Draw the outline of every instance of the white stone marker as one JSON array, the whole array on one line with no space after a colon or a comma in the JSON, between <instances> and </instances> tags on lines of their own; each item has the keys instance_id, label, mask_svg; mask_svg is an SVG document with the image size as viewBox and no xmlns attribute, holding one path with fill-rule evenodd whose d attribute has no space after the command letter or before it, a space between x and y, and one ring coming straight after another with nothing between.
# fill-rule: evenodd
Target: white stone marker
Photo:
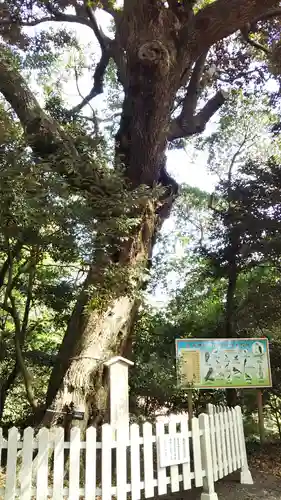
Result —
<instances>
[{"instance_id":1,"label":"white stone marker","mask_svg":"<svg viewBox=\"0 0 281 500\"><path fill-rule=\"evenodd\" d=\"M128 371L129 366L134 366L133 362L120 356L116 356L105 362L105 366L107 366L109 371L109 380L110 402L110 423L114 430L118 427L126 427L128 431L128 441L129 439L129 394Z\"/></svg>"}]
</instances>

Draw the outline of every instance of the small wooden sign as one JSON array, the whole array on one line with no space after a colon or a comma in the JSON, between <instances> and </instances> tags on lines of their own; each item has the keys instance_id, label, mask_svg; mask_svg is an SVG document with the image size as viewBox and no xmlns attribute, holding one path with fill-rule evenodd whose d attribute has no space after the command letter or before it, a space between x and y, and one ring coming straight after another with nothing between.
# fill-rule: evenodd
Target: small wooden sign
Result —
<instances>
[{"instance_id":1,"label":"small wooden sign","mask_svg":"<svg viewBox=\"0 0 281 500\"><path fill-rule=\"evenodd\" d=\"M158 458L160 467L164 467L186 463L190 462L189 449L189 437L183 434L179 433L171 434L164 435L158 438Z\"/></svg>"},{"instance_id":2,"label":"small wooden sign","mask_svg":"<svg viewBox=\"0 0 281 500\"><path fill-rule=\"evenodd\" d=\"M79 420L83 420L84 418L85 413L82 411L77 410L73 410L72 415L72 419Z\"/></svg>"}]
</instances>

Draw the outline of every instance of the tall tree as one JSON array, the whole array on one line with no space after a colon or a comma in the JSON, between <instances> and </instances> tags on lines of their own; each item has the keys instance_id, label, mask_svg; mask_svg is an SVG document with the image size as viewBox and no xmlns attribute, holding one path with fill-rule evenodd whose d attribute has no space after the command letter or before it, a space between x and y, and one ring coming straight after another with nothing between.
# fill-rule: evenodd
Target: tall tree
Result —
<instances>
[{"instance_id":1,"label":"tall tree","mask_svg":"<svg viewBox=\"0 0 281 500\"><path fill-rule=\"evenodd\" d=\"M124 94L120 124L115 139L115 166L123 178L123 195L136 192L133 202L124 205L122 216L132 223L113 232L110 220L120 216L120 208L106 217L110 228L97 232L96 248L84 287L73 311L50 382L46 405L58 414L65 405L82 405L85 409L85 425L90 413L100 417L106 405L107 396L103 373L103 362L113 354L126 352L132 324L138 305L138 293L143 277L143 272L155 241L155 236L169 213L177 192L177 184L166 172L165 151L168 144L201 132L214 114L225 102L226 94L220 87L222 81L238 86L250 78L247 68L253 52L252 30L261 29L264 43L274 43L274 33L278 30L279 2L274 0L218 0L211 2L188 0L143 0L124 0L122 7L118 7L111 1L58 0L51 2L45 0L21 1L7 0L1 4L1 32L4 40L0 60L0 91L16 113L25 131L27 141L37 157L48 162L49 167L57 170L73 189L82 193L94 204L99 197L103 197L105 205L111 201L113 196L102 171L92 166L94 154L89 148L80 148L64 120L60 123L43 110L11 57L8 46L19 42L22 50L28 45L28 39L22 28L48 22L80 23L93 31L100 45L101 57L94 74L94 85L86 98L72 112L75 117L87 102L103 91L103 80L109 61L114 61ZM107 37L96 21L97 9L102 9L112 16L114 24L114 38ZM155 191L155 186L160 183L165 189ZM139 188L143 185L147 187L141 195Z\"/></svg>"}]
</instances>

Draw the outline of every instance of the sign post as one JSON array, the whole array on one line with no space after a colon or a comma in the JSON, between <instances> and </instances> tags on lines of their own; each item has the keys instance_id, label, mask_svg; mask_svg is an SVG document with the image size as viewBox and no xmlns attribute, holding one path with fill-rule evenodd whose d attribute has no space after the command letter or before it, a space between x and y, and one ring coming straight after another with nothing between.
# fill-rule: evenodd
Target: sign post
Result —
<instances>
[{"instance_id":1,"label":"sign post","mask_svg":"<svg viewBox=\"0 0 281 500\"><path fill-rule=\"evenodd\" d=\"M188 401L188 409L189 425L189 429L190 431L192 427L193 409L193 404L192 389L188 389L187 393Z\"/></svg>"},{"instance_id":2,"label":"sign post","mask_svg":"<svg viewBox=\"0 0 281 500\"><path fill-rule=\"evenodd\" d=\"M263 398L262 391L259 389L257 389L257 397L258 417L258 423L259 427L260 443L263 444L264 444L265 440L265 428L264 424L263 405Z\"/></svg>"}]
</instances>

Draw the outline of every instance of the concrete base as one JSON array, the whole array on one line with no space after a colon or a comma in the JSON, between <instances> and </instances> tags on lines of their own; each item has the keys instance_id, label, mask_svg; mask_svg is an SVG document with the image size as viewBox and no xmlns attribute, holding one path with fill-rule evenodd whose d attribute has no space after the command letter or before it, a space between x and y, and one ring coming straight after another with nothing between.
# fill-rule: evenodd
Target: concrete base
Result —
<instances>
[{"instance_id":1,"label":"concrete base","mask_svg":"<svg viewBox=\"0 0 281 500\"><path fill-rule=\"evenodd\" d=\"M218 496L217 493L213 492L215 493L202 493L200 499L201 500L218 500Z\"/></svg>"},{"instance_id":2,"label":"concrete base","mask_svg":"<svg viewBox=\"0 0 281 500\"><path fill-rule=\"evenodd\" d=\"M249 469L248 468L246 469L242 469L240 475L240 482L241 484L252 485L253 483L253 481L251 473Z\"/></svg>"}]
</instances>

